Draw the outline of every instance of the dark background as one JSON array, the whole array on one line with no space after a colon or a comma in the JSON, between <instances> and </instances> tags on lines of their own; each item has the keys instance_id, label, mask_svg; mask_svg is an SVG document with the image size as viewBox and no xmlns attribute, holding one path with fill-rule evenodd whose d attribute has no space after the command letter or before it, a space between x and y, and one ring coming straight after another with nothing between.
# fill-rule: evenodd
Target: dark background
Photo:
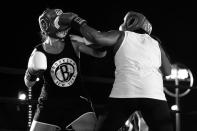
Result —
<instances>
[{"instance_id":1,"label":"dark background","mask_svg":"<svg viewBox=\"0 0 197 131\"><path fill-rule=\"evenodd\" d=\"M183 64L190 69L194 77L194 87L196 87L197 68L196 55L196 9L195 4L188 1L186 2L162 2L158 1L154 3L141 1L137 2L132 1L116 2L111 3L106 1L96 1L92 0L91 2L77 1L71 1L69 2L65 0L59 1L49 1L24 1L23 2L5 1L1 5L1 26L0 63L0 80L1 84L0 99L0 129L26 129L27 123L27 105L17 101L17 95L20 90L27 90L23 82L23 78L29 56L34 46L40 43L38 20L39 15L47 8L61 8L65 12L74 12L83 18L87 20L89 25L101 31L106 31L114 29L118 29L119 25L123 22L124 15L130 10L138 11L144 14L151 22L153 26L153 34L157 36L161 39L164 48L170 57L172 63L179 63ZM82 72L84 76L85 84L91 94L93 101L97 106L103 104L110 90L113 79L113 73L114 67L110 52L105 59L96 59L82 54ZM181 105L181 111L182 130L197 130L195 126L197 123L196 116L197 118L197 90L190 90L190 93L180 99ZM34 98L36 99L40 90L39 83L37 87L33 92ZM174 97L166 95L170 105L174 104Z\"/></svg>"}]
</instances>

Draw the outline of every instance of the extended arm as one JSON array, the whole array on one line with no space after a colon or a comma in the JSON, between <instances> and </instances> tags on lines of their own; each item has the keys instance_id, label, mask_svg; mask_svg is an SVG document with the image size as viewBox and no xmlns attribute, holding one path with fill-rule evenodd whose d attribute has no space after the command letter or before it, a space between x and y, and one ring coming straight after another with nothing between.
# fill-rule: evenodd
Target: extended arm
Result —
<instances>
[{"instance_id":1,"label":"extended arm","mask_svg":"<svg viewBox=\"0 0 197 131\"><path fill-rule=\"evenodd\" d=\"M123 32L118 31L114 30L106 32L102 32L98 31L95 29L91 27L86 24L84 24L80 27L80 31L83 36L88 40L96 44L98 44L102 46L113 46L119 42L121 38L122 36L123 38Z\"/></svg>"},{"instance_id":2,"label":"extended arm","mask_svg":"<svg viewBox=\"0 0 197 131\"><path fill-rule=\"evenodd\" d=\"M90 55L94 57L101 58L106 56L107 52L108 51L104 51L102 52L95 49L91 48L84 44L80 44L79 48L78 48L80 52L84 53L88 55Z\"/></svg>"},{"instance_id":3,"label":"extended arm","mask_svg":"<svg viewBox=\"0 0 197 131\"><path fill-rule=\"evenodd\" d=\"M118 43L119 42L123 42L120 40L124 40L121 38L124 37L124 32L116 30L114 30L106 32L101 32L87 25L87 21L77 16L76 14L72 13L64 13L60 16L59 20L60 24L65 25L66 25L70 24L72 28L73 28L81 33L86 39L90 41L94 44L100 45L101 47L104 46L112 46Z\"/></svg>"},{"instance_id":4,"label":"extended arm","mask_svg":"<svg viewBox=\"0 0 197 131\"><path fill-rule=\"evenodd\" d=\"M46 56L41 52L34 50L31 55L28 62L28 66L26 71L25 73L24 80L25 84L27 87L31 87L35 85L37 78L41 76L40 75L44 72L45 69L46 71L47 65Z\"/></svg>"},{"instance_id":5,"label":"extended arm","mask_svg":"<svg viewBox=\"0 0 197 131\"><path fill-rule=\"evenodd\" d=\"M93 43L89 41L83 37L82 37L75 35L71 35L70 37L73 43L76 44L77 50L80 52L84 53L88 55L90 55L94 57L101 58L105 56L106 56L107 51L101 51L88 47L93 44Z\"/></svg>"}]
</instances>

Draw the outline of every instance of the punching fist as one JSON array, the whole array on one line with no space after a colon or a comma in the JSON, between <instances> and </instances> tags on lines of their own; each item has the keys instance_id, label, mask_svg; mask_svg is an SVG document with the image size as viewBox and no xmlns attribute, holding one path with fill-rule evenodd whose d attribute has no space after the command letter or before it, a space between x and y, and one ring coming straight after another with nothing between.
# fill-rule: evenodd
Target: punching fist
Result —
<instances>
[{"instance_id":1,"label":"punching fist","mask_svg":"<svg viewBox=\"0 0 197 131\"><path fill-rule=\"evenodd\" d=\"M76 14L71 12L67 12L69 13L63 13L63 14L58 17L60 18L57 18L58 20L59 25L67 26L71 26L71 28L75 28L75 29L79 30L80 26L84 24L85 22L86 24L86 20L83 19Z\"/></svg>"},{"instance_id":2,"label":"punching fist","mask_svg":"<svg viewBox=\"0 0 197 131\"><path fill-rule=\"evenodd\" d=\"M67 25L65 26L70 25L71 25L71 23L76 16L77 18L77 14L70 12L66 13L64 13L59 16L59 25L65 25L63 26Z\"/></svg>"}]
</instances>

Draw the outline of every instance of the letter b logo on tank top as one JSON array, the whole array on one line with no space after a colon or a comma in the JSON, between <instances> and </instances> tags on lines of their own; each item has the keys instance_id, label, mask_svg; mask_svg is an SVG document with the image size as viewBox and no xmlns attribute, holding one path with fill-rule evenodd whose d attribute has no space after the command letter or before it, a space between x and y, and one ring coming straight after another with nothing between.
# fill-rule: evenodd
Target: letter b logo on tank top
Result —
<instances>
[{"instance_id":1,"label":"letter b logo on tank top","mask_svg":"<svg viewBox=\"0 0 197 131\"><path fill-rule=\"evenodd\" d=\"M50 71L51 72L51 76L53 80L53 81L57 86L62 87L67 87L71 86L74 82L77 76L77 67L76 62L69 58L63 58L61 59L60 59L53 64Z\"/></svg>"}]
</instances>

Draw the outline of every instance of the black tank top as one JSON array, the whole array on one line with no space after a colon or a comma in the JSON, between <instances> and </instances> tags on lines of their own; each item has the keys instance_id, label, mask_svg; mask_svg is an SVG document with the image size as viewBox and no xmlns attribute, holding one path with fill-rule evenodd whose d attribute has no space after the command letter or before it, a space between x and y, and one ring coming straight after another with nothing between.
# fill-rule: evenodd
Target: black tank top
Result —
<instances>
[{"instance_id":1,"label":"black tank top","mask_svg":"<svg viewBox=\"0 0 197 131\"><path fill-rule=\"evenodd\" d=\"M58 98L75 98L80 96L83 91L82 92L81 81L79 65L80 67L80 61L78 57L75 52L71 42L70 39L65 39L65 46L62 52L58 54L50 54L46 52L43 48L42 44L41 44L37 46L36 47L37 50L42 52L46 55L47 61L47 69L44 73L43 78L44 82L41 93L40 98L44 99L45 100L52 100Z\"/></svg>"}]
</instances>

